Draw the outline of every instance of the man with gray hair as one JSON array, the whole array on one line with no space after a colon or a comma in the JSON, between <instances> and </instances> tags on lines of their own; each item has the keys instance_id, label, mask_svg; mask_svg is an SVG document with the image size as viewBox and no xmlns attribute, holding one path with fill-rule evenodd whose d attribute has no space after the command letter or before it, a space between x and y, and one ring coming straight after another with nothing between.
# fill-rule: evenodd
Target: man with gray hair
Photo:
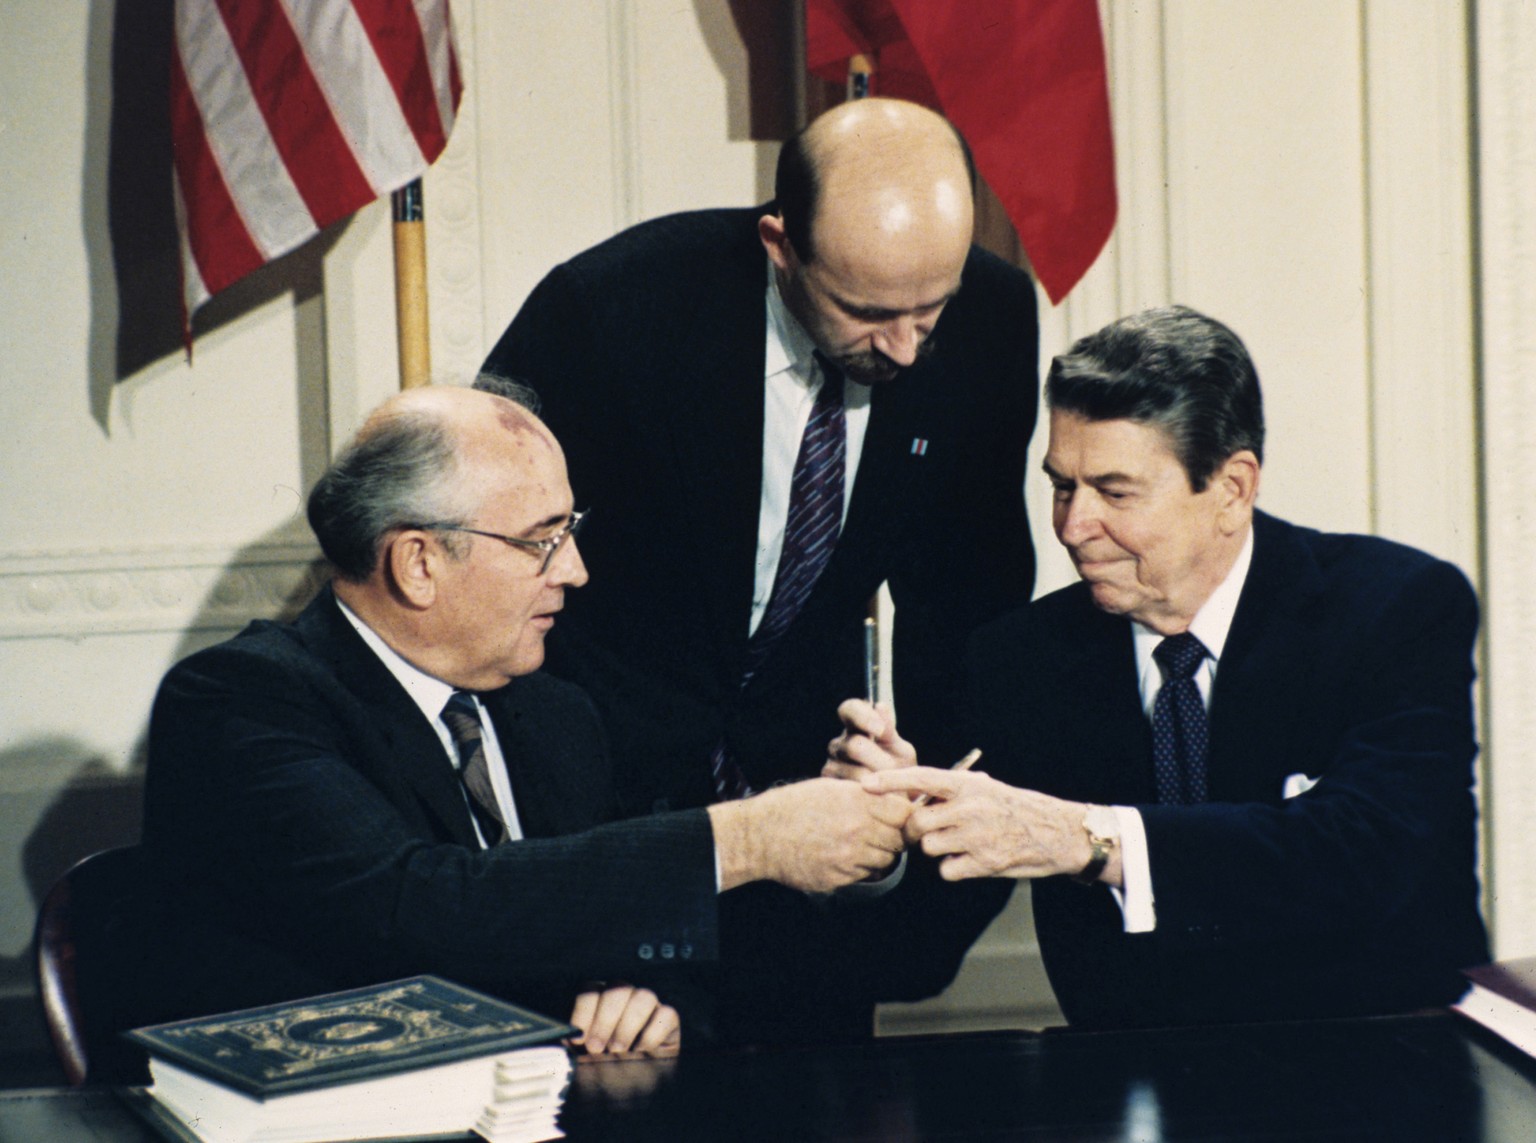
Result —
<instances>
[{"instance_id":1,"label":"man with gray hair","mask_svg":"<svg viewBox=\"0 0 1536 1143\"><path fill-rule=\"evenodd\" d=\"M971 717L963 742L983 749L982 774L914 768L908 747L881 748L884 721L864 704L845 704L849 732L835 744L825 773L862 779L867 789L928 796L905 828L950 878L1030 878L1041 949L1058 999L1071 1023L1104 1026L1240 1021L1392 1012L1451 1002L1464 987L1457 970L1488 958L1476 880L1471 685L1478 606L1460 571L1421 552L1374 537L1320 534L1255 511L1265 430L1257 375L1244 345L1226 326L1182 306L1127 317L1081 340L1054 361L1047 383L1051 435L1044 468L1054 490L1053 526L1082 580L978 631L969 654Z\"/></svg>"},{"instance_id":2,"label":"man with gray hair","mask_svg":"<svg viewBox=\"0 0 1536 1143\"><path fill-rule=\"evenodd\" d=\"M336 574L294 624L256 623L237 637L178 663L161 686L150 725L144 843L155 871L221 954L195 959L183 1004L210 1010L289 998L300 980L309 991L356 986L417 973L436 973L551 1012L579 1026L587 1052L672 1053L693 1013L684 1005L718 955L717 894L765 878L808 892L827 892L884 870L899 850L908 801L821 778L794 784L745 801L619 822L602 728L580 689L540 673L546 637L571 590L588 578L575 538L584 516L574 508L561 447L536 415L499 395L433 386L385 402L321 479L309 499L310 522Z\"/></svg>"}]
</instances>

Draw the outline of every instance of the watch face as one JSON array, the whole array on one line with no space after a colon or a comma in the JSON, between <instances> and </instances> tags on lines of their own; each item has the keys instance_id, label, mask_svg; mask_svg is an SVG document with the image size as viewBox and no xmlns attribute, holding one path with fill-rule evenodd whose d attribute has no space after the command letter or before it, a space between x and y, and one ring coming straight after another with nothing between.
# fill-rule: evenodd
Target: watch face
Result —
<instances>
[{"instance_id":1,"label":"watch face","mask_svg":"<svg viewBox=\"0 0 1536 1143\"><path fill-rule=\"evenodd\" d=\"M1120 834L1118 819L1113 810L1103 806L1091 806L1083 818L1083 826L1092 836L1109 839L1118 839Z\"/></svg>"}]
</instances>

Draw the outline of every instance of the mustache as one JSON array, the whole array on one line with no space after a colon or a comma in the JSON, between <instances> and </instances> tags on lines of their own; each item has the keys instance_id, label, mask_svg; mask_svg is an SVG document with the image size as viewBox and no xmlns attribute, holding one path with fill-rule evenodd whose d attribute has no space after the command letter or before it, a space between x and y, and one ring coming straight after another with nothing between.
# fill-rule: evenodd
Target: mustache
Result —
<instances>
[{"instance_id":1,"label":"mustache","mask_svg":"<svg viewBox=\"0 0 1536 1143\"><path fill-rule=\"evenodd\" d=\"M913 363L907 366L901 365L875 350L862 350L838 356L834 361L845 375L856 382L889 381L933 356L937 346L936 339L930 336L918 345Z\"/></svg>"}]
</instances>

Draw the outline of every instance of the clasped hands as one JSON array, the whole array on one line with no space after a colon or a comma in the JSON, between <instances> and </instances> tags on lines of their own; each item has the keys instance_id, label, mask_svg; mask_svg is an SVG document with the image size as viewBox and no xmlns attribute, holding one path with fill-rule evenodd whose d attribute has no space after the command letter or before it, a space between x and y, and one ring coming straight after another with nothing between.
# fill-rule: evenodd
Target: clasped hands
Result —
<instances>
[{"instance_id":1,"label":"clasped hands","mask_svg":"<svg viewBox=\"0 0 1536 1143\"><path fill-rule=\"evenodd\" d=\"M939 860L941 874L947 881L994 876L1029 878L1076 873L1086 866L1093 852L1082 822L1087 806L1009 785L978 771L962 772L921 766L913 746L898 735L890 708L851 698L838 708L845 730L828 744L828 757L821 774L826 778L855 782L871 794L904 796L910 808L902 828L905 841Z\"/></svg>"}]
</instances>

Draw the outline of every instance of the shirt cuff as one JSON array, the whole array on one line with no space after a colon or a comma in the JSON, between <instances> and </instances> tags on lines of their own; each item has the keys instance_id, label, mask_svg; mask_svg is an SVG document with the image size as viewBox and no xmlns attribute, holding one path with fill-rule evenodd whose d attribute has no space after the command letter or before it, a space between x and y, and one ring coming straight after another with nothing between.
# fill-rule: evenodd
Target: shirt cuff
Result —
<instances>
[{"instance_id":1,"label":"shirt cuff","mask_svg":"<svg viewBox=\"0 0 1536 1143\"><path fill-rule=\"evenodd\" d=\"M1110 887L1121 910L1125 933L1144 933L1154 931L1156 926L1155 903L1152 888L1148 850L1143 819L1138 810L1125 806L1111 806L1119 827L1123 887Z\"/></svg>"},{"instance_id":2,"label":"shirt cuff","mask_svg":"<svg viewBox=\"0 0 1536 1143\"><path fill-rule=\"evenodd\" d=\"M835 896L840 898L863 899L878 897L896 888L903 879L907 866L907 852L903 850L896 861L876 879L864 880L841 887L833 891Z\"/></svg>"}]
</instances>

